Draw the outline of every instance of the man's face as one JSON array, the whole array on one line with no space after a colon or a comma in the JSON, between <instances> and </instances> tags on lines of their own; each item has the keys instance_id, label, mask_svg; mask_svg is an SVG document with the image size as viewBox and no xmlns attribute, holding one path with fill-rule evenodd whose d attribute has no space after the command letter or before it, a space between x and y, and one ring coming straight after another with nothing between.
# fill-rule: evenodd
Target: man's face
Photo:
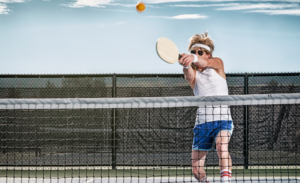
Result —
<instances>
[{"instance_id":1,"label":"man's face","mask_svg":"<svg viewBox=\"0 0 300 183\"><path fill-rule=\"evenodd\" d=\"M195 53L196 55L201 57L205 59L206 59L210 58L210 54L208 54L204 51L202 50L202 53L204 54L200 55L199 54L198 50L201 50L200 48L194 48L190 51L192 52L194 49L195 51L194 55Z\"/></svg>"}]
</instances>

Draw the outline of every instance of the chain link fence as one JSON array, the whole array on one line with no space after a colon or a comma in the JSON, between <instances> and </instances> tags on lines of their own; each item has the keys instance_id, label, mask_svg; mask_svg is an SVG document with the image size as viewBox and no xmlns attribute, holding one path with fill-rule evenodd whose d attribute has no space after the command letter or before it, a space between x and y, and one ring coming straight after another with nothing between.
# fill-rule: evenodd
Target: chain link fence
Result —
<instances>
[{"instance_id":1,"label":"chain link fence","mask_svg":"<svg viewBox=\"0 0 300 183\"><path fill-rule=\"evenodd\" d=\"M123 97L152 97L175 96L192 96L193 92L182 74L117 74L81 75L0 75L0 98L100 98ZM229 91L229 95L246 94L258 94L281 93L295 93L300 92L299 88L300 82L300 73L247 73L243 74L226 74Z\"/></svg>"},{"instance_id":2,"label":"chain link fence","mask_svg":"<svg viewBox=\"0 0 300 183\"><path fill-rule=\"evenodd\" d=\"M163 138L166 134L176 131L176 144L181 146L179 151L187 156L180 161L181 165L190 166L190 147L192 143L192 129L194 125L194 116L196 109L187 109L182 123L173 124L161 118L153 120L147 110L128 111L124 110L86 111L78 111L68 112L59 110L55 111L18 111L0 110L0 146L2 155L0 159L0 165L96 165L110 165L114 167L121 165L159 165L158 159L154 155L151 162L146 164L148 158L131 161L126 160L133 152L129 145L141 143L140 155L147 153L152 148L146 144L150 131L153 135L152 140L156 137ZM193 92L182 74L115 74L83 75L0 75L0 99L17 98L87 98L144 97L193 96ZM300 126L299 115L290 106L276 106L272 108L265 109L254 106L238 106L231 108L235 129L229 145L233 155L237 160L233 163L247 167L251 165L296 165L300 163ZM300 73L241 73L226 75L230 95L253 94L294 93L300 93ZM162 151L161 156L167 156L164 146L173 143L174 139L169 139L168 142L159 142L165 145L153 144L158 152ZM259 120L257 113L264 113L265 117ZM72 153L67 158L61 153ZM215 162L208 161L208 165L216 165ZM130 120L123 116L130 114ZM148 123L151 118L151 123L151 130ZM21 116L27 117L19 121ZM66 118L69 114L73 118ZM34 116L41 116L36 120ZM142 118L140 114L145 114ZM177 165L173 161L172 165ZM89 157L92 152L93 156Z\"/></svg>"}]
</instances>

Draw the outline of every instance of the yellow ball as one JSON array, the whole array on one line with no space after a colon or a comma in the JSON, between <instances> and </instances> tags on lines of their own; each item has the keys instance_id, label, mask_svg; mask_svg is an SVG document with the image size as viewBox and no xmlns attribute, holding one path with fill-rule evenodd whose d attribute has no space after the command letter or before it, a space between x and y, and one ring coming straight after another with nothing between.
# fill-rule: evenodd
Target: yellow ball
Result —
<instances>
[{"instance_id":1,"label":"yellow ball","mask_svg":"<svg viewBox=\"0 0 300 183\"><path fill-rule=\"evenodd\" d=\"M139 1L136 6L136 10L139 12L143 12L145 9L145 4L143 2Z\"/></svg>"}]
</instances>

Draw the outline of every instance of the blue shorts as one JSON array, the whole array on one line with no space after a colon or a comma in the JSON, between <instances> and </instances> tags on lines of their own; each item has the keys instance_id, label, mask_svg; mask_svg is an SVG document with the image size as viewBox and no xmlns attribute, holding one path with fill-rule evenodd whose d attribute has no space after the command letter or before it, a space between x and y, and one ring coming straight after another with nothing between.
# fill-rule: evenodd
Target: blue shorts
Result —
<instances>
[{"instance_id":1,"label":"blue shorts","mask_svg":"<svg viewBox=\"0 0 300 183\"><path fill-rule=\"evenodd\" d=\"M193 145L193 150L198 150L209 151L211 148L219 132L224 130L229 132L232 136L233 128L234 128L233 123L232 121L222 120L220 121L207 122L205 123L196 125L193 130L194 134Z\"/></svg>"}]
</instances>

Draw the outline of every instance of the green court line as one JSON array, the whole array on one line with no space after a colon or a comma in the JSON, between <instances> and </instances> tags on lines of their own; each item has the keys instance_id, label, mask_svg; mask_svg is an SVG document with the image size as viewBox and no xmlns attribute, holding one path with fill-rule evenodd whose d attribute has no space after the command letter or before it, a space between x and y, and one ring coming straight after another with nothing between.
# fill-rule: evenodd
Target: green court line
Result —
<instances>
[{"instance_id":1,"label":"green court line","mask_svg":"<svg viewBox=\"0 0 300 183\"><path fill-rule=\"evenodd\" d=\"M105 169L101 170L67 170L0 170L0 177L30 178L59 178L92 177L98 177L107 178L111 177L115 178L120 177L156 177L189 177L193 176L190 168L185 169L138 169L129 169L109 170ZM300 169L234 169L232 172L232 177L283 177L300 178ZM208 176L213 177L219 177L220 174L218 169L206 169Z\"/></svg>"}]
</instances>

